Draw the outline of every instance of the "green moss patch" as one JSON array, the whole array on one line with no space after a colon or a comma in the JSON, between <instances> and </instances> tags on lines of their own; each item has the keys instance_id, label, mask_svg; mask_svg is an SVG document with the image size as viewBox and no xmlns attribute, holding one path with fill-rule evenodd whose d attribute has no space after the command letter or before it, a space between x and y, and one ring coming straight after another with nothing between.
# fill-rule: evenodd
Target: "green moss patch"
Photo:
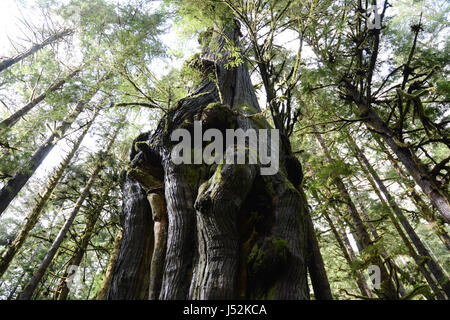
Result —
<instances>
[{"instance_id":1,"label":"green moss patch","mask_svg":"<svg viewBox=\"0 0 450 320\"><path fill-rule=\"evenodd\" d=\"M248 266L247 264L248 280L249 296L252 298L268 298L269 291L273 293L273 288L278 278L284 271L288 263L290 255L290 252L288 244L286 240L274 238L265 238L260 244L256 243L253 247L248 257Z\"/></svg>"}]
</instances>

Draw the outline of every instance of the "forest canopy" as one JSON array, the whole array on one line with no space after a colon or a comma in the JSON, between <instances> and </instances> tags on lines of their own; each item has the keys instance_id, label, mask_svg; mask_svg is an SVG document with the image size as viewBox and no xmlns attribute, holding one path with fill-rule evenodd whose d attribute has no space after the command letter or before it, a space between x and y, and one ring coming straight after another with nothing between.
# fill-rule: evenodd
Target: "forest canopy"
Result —
<instances>
[{"instance_id":1,"label":"forest canopy","mask_svg":"<svg viewBox=\"0 0 450 320\"><path fill-rule=\"evenodd\" d=\"M0 6L0 222L0 300L196 299L445 300L450 299L450 107L450 2L443 0L164 0L3 0ZM239 156L239 147L256 161L243 163L216 159L198 160L196 147L209 150L233 131L249 134L241 140L226 140L231 160ZM183 157L197 162L180 164L175 161L174 131L204 137L183 150ZM267 148L252 155L252 129L258 132L253 143ZM262 174L276 155L276 173Z\"/></svg>"}]
</instances>

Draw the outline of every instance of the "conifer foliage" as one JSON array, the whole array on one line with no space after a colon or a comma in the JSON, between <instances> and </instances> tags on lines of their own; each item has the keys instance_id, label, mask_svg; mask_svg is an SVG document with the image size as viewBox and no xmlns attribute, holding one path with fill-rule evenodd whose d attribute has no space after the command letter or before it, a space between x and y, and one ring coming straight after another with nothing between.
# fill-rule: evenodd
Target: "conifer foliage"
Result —
<instances>
[{"instance_id":1,"label":"conifer foliage","mask_svg":"<svg viewBox=\"0 0 450 320\"><path fill-rule=\"evenodd\" d=\"M3 36L0 57L0 300L206 299L445 300L450 299L450 108L450 51L449 2L442 0L343 1L339 0L127 0L122 1L98 0L9 0L17 18L11 34ZM199 147L206 149L217 143L204 138L209 132L224 136L233 130L278 132L269 136L255 135L257 145L269 144L271 157L278 152L277 172L262 175L267 155L256 154L256 162L197 161L195 143L182 154L195 162L181 165L173 160L177 144L172 137L178 130L203 137ZM239 140L228 142L233 160L239 158ZM251 159L250 134L242 141Z\"/></svg>"}]
</instances>

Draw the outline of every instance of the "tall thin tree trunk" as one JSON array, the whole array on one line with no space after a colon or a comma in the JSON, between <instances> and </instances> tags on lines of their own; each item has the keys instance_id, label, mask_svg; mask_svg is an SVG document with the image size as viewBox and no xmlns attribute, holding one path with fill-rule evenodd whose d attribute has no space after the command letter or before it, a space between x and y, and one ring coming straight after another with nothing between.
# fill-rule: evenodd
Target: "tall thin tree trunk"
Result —
<instances>
[{"instance_id":1,"label":"tall thin tree trunk","mask_svg":"<svg viewBox=\"0 0 450 320\"><path fill-rule=\"evenodd\" d=\"M113 134L104 152L103 151L99 153L100 158L93 172L86 185L83 189L69 216L60 230L40 265L19 297L20 300L29 300L53 259L77 215L91 188L99 173L102 168L105 154L107 154L111 149L119 131L120 127L118 127Z\"/></svg>"},{"instance_id":2,"label":"tall thin tree trunk","mask_svg":"<svg viewBox=\"0 0 450 320\"><path fill-rule=\"evenodd\" d=\"M428 270L425 268L423 259L419 256L398 222L393 213L392 209L382 196L380 191L377 186L370 173L365 167L358 157L357 158L358 162L360 163L361 167L374 191L384 207L387 208L387 213L393 224L409 253L415 262L419 270L426 280L432 290L439 299L445 299L445 296L441 292L438 286Z\"/></svg>"},{"instance_id":3,"label":"tall thin tree trunk","mask_svg":"<svg viewBox=\"0 0 450 320\"><path fill-rule=\"evenodd\" d=\"M447 223L450 223L450 197L447 190L442 190L438 181L428 172L426 168L418 158L410 147L400 142L392 131L384 121L380 117L374 109L367 103L366 99L359 94L356 88L349 83L344 81L343 83L349 94L355 102L361 113L365 116L366 122L369 128L375 130L382 138L404 166L410 175L440 213Z\"/></svg>"},{"instance_id":4,"label":"tall thin tree trunk","mask_svg":"<svg viewBox=\"0 0 450 320\"><path fill-rule=\"evenodd\" d=\"M71 113L63 119L61 123L50 136L35 152L26 165L18 170L15 174L0 191L0 217L1 215L31 177L47 156L57 143L64 135L79 115L84 109L86 104L99 89L97 85L87 93L86 98L79 102Z\"/></svg>"},{"instance_id":5,"label":"tall thin tree trunk","mask_svg":"<svg viewBox=\"0 0 450 320\"><path fill-rule=\"evenodd\" d=\"M305 205L305 211L307 215L306 220L308 227L308 241L307 252L308 270L311 278L311 282L313 287L315 299L318 300L331 300L333 299L330 286L326 272L324 262L321 254L320 249L309 210L309 208ZM303 194L304 203L307 204L306 195Z\"/></svg>"},{"instance_id":6,"label":"tall thin tree trunk","mask_svg":"<svg viewBox=\"0 0 450 320\"><path fill-rule=\"evenodd\" d=\"M399 184L403 185L403 188L408 191L418 211L422 213L422 217L431 225L432 229L439 238L447 248L450 251L450 237L446 231L445 226L443 222L436 219L435 215L419 194L414 188L415 184L414 182L410 180L408 176L398 164L391 154L387 149L379 138L373 135L377 143L381 149L386 155L389 161L395 169L399 175L406 182L402 183L400 180Z\"/></svg>"},{"instance_id":7,"label":"tall thin tree trunk","mask_svg":"<svg viewBox=\"0 0 450 320\"><path fill-rule=\"evenodd\" d=\"M340 177L335 177L334 181L342 198L346 204L349 214L355 227L357 236L361 243L364 249L370 246L372 242L369 234L352 200L344 183ZM383 292L378 292L378 294L381 298L394 299L398 299L397 289L382 259L379 255L374 255L372 258L374 264L380 268L381 274L381 282L380 286ZM327 147L319 133L316 133L316 137L329 163L333 162Z\"/></svg>"},{"instance_id":8,"label":"tall thin tree trunk","mask_svg":"<svg viewBox=\"0 0 450 320\"><path fill-rule=\"evenodd\" d=\"M44 208L62 177L64 172L76 153L80 145L95 119L98 113L96 111L93 117L85 127L83 131L73 145L68 155L63 160L50 178L44 193L43 195L39 195L36 203L25 219L25 223L14 240L2 256L0 260L0 279L8 267L12 260L28 237L29 233L38 221Z\"/></svg>"},{"instance_id":9,"label":"tall thin tree trunk","mask_svg":"<svg viewBox=\"0 0 450 320\"><path fill-rule=\"evenodd\" d=\"M373 298L373 296L372 292L362 271L361 270L357 270L355 271L356 275L356 280L358 287L360 290L363 296L365 296L369 298ZM352 261L354 261L357 257L351 245L349 237L347 233L343 230L342 229L341 234L341 235L344 247L347 251L350 259L349 262L350 267L352 267L353 266Z\"/></svg>"},{"instance_id":10,"label":"tall thin tree trunk","mask_svg":"<svg viewBox=\"0 0 450 320\"><path fill-rule=\"evenodd\" d=\"M54 43L73 33L73 30L69 29L65 29L52 35L47 38L42 42L38 44L35 44L26 51L15 56L14 57L5 59L0 62L0 72L10 67L16 63L35 53L46 46Z\"/></svg>"},{"instance_id":11,"label":"tall thin tree trunk","mask_svg":"<svg viewBox=\"0 0 450 320\"><path fill-rule=\"evenodd\" d=\"M377 184L382 193L399 220L420 255L426 259L426 263L433 275L448 297L450 297L450 281L439 264L435 262L414 230L404 215L402 211L387 189L383 182L361 150L352 138L348 135L348 140L354 150Z\"/></svg>"},{"instance_id":12,"label":"tall thin tree trunk","mask_svg":"<svg viewBox=\"0 0 450 320\"><path fill-rule=\"evenodd\" d=\"M81 69L76 69L64 78L59 80L55 82L44 92L30 101L24 106L13 114L0 122L0 130L14 126L18 122L20 118L24 116L38 104L46 98L48 94L57 90L62 87L65 83L79 73Z\"/></svg>"},{"instance_id":13,"label":"tall thin tree trunk","mask_svg":"<svg viewBox=\"0 0 450 320\"><path fill-rule=\"evenodd\" d=\"M328 213L325 209L321 211L323 215L327 221L330 228L342 253L351 270L352 268L352 262L355 257L354 256L353 251L351 252L352 256L351 256L349 251L348 251L346 246L338 232L336 227ZM355 270L355 280L357 284L358 288L363 296L370 298L373 297L365 279L360 270ZM319 195L313 195L320 204Z\"/></svg>"},{"instance_id":14,"label":"tall thin tree trunk","mask_svg":"<svg viewBox=\"0 0 450 320\"><path fill-rule=\"evenodd\" d=\"M376 229L370 221L370 217L360 197L359 193L350 180L348 182L350 187L353 191L353 193L359 205L360 211L362 214L366 224L369 228L374 239L376 240L381 238ZM388 260L397 273L399 272L399 268L393 259L390 259L389 255L385 249L384 245L380 245L380 253L383 259L387 261ZM402 284L398 282L399 292L401 296L405 296L406 292Z\"/></svg>"},{"instance_id":15,"label":"tall thin tree trunk","mask_svg":"<svg viewBox=\"0 0 450 320\"><path fill-rule=\"evenodd\" d=\"M25 272L24 270L16 282L15 286L13 288L8 295L7 299L5 300L12 300L13 297L15 293L20 285L20 283L23 279L26 274L26 270Z\"/></svg>"},{"instance_id":16,"label":"tall thin tree trunk","mask_svg":"<svg viewBox=\"0 0 450 320\"><path fill-rule=\"evenodd\" d=\"M54 300L66 300L68 296L69 292L69 288L66 281L69 274L69 266L79 266L86 252L89 242L94 234L95 227L102 210L103 210L108 195L110 191L110 185L107 185L105 190L101 196L100 202L92 212L87 213L88 215L85 228L82 235L80 240L72 256L67 263L67 267L62 276L54 293Z\"/></svg>"},{"instance_id":17,"label":"tall thin tree trunk","mask_svg":"<svg viewBox=\"0 0 450 320\"><path fill-rule=\"evenodd\" d=\"M123 231L119 230L114 240L113 250L110 254L109 260L108 262L106 271L103 279L102 284L100 289L96 295L95 300L104 300L106 297L107 292L111 282L112 274L118 255L122 238L122 232Z\"/></svg>"}]
</instances>

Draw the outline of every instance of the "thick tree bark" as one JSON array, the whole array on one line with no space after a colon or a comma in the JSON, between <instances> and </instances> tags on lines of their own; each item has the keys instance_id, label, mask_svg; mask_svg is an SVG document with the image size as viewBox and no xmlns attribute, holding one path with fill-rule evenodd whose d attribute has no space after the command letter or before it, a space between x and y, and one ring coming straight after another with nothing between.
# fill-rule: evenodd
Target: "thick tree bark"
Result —
<instances>
[{"instance_id":1,"label":"thick tree bark","mask_svg":"<svg viewBox=\"0 0 450 320\"><path fill-rule=\"evenodd\" d=\"M139 183L129 178L124 177L125 172L121 177L122 201L123 214L121 218L122 230L122 239L116 261L112 272L110 285L106 297L107 300L128 299L147 299L149 287L149 272L151 265L153 242L153 226L150 206L147 200L146 194Z\"/></svg>"},{"instance_id":2,"label":"thick tree bark","mask_svg":"<svg viewBox=\"0 0 450 320\"><path fill-rule=\"evenodd\" d=\"M30 101L24 106L13 114L0 122L0 130L14 126L18 122L20 118L24 116L38 104L46 98L48 94L57 90L63 86L68 80L72 78L80 72L80 69L76 69L64 78L59 80L54 83L44 92Z\"/></svg>"},{"instance_id":3,"label":"thick tree bark","mask_svg":"<svg viewBox=\"0 0 450 320\"><path fill-rule=\"evenodd\" d=\"M354 149L366 168L371 174L385 198L396 215L420 255L426 259L426 263L432 273L448 297L450 297L450 280L445 274L440 265L435 262L414 230L398 205L387 189L383 182L371 165L370 163L353 139L349 136L349 141L353 149Z\"/></svg>"},{"instance_id":4,"label":"thick tree bark","mask_svg":"<svg viewBox=\"0 0 450 320\"><path fill-rule=\"evenodd\" d=\"M73 145L68 155L64 159L55 171L50 179L43 195L39 195L36 203L25 219L25 222L18 234L2 256L0 260L0 279L8 267L12 260L28 237L29 233L38 221L44 208L62 177L65 170L73 158L85 136L90 128L97 115L97 111L93 117L93 118L85 127L82 133Z\"/></svg>"},{"instance_id":5,"label":"thick tree bark","mask_svg":"<svg viewBox=\"0 0 450 320\"><path fill-rule=\"evenodd\" d=\"M261 176L259 172L260 164L193 164L175 165L170 157L173 144L169 139L173 130L182 127L193 131L193 120L202 120L203 129L216 128L224 132L226 128L257 129L269 128L267 121L258 119L259 107L246 65L225 68L229 55L225 47L225 39L214 32L203 41L205 48L201 55L191 64L204 73L204 80L192 95L179 101L160 122L154 134L142 134L133 146L131 154L132 163L126 174L125 182L134 192L130 193L124 188L124 231L124 237L107 299L139 299L141 290L131 290L124 286L120 287L121 279L131 268L136 271L129 273L128 283L134 283L149 276L149 267L139 268L143 263L136 259L127 259L127 254L146 239L153 236L150 210L146 194L157 188L163 188L168 222L167 241L159 299L230 299L245 298L308 299L306 268L307 227L302 196L291 182L296 177L288 176L285 166L286 154L283 149L280 153L280 171L272 176ZM136 234L140 217L145 217L148 225L144 233ZM236 44L239 32L237 28L226 32L229 41ZM208 79L208 74L213 76L215 80ZM219 48L213 51L207 47Z\"/></svg>"},{"instance_id":6,"label":"thick tree bark","mask_svg":"<svg viewBox=\"0 0 450 320\"><path fill-rule=\"evenodd\" d=\"M33 46L24 52L19 54L13 57L5 59L0 62L0 72L10 67L16 63L35 53L46 46L54 43L73 33L73 30L69 29L65 29L61 31L54 34L50 36L42 42L38 44L34 44Z\"/></svg>"},{"instance_id":7,"label":"thick tree bark","mask_svg":"<svg viewBox=\"0 0 450 320\"><path fill-rule=\"evenodd\" d=\"M151 193L148 198L151 207L154 225L154 240L155 238L150 274L149 300L157 300L161 289L162 280L164 273L164 262L167 245L167 235L168 227L167 214L163 195L156 193Z\"/></svg>"},{"instance_id":8,"label":"thick tree bark","mask_svg":"<svg viewBox=\"0 0 450 320\"><path fill-rule=\"evenodd\" d=\"M104 158L104 154L107 154L111 149L119 131L120 127L114 131L114 133L107 146L105 151L100 153L100 158L91 176L82 191L69 216L63 225L44 258L18 299L21 300L28 300L32 298L33 293L56 254L68 231L80 210L83 203L88 195L91 188L103 166Z\"/></svg>"}]
</instances>

